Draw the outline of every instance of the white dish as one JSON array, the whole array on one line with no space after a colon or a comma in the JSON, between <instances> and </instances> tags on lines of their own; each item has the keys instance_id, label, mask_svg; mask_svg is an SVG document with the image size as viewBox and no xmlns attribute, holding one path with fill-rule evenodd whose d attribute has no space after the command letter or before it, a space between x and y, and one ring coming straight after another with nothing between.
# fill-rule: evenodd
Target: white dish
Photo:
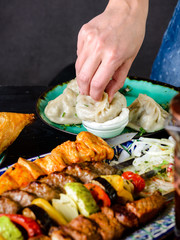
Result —
<instances>
[{"instance_id":1,"label":"white dish","mask_svg":"<svg viewBox=\"0 0 180 240\"><path fill-rule=\"evenodd\" d=\"M109 138L114 137L120 134L124 129L128 123L129 119L129 112L128 108L123 108L121 114L117 117L111 120L107 121L103 123L92 122L88 121L82 121L83 126L90 132L96 135L97 136L104 138Z\"/></svg>"}]
</instances>

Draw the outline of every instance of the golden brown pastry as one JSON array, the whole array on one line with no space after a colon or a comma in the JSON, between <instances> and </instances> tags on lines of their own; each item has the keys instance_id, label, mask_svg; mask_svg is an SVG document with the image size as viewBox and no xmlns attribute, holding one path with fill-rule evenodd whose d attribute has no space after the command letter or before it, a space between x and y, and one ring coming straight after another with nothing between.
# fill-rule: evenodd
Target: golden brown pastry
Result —
<instances>
[{"instance_id":1,"label":"golden brown pastry","mask_svg":"<svg viewBox=\"0 0 180 240\"><path fill-rule=\"evenodd\" d=\"M0 112L0 154L5 150L14 142L21 132L25 126L32 122L34 119L34 114L24 114L20 113L4 112Z\"/></svg>"}]
</instances>

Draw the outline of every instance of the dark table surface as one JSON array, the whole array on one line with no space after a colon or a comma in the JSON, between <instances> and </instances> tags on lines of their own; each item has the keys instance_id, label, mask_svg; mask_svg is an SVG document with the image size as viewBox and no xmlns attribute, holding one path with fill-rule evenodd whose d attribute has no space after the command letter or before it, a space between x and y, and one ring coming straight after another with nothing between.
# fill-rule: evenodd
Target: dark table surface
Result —
<instances>
[{"instance_id":1,"label":"dark table surface","mask_svg":"<svg viewBox=\"0 0 180 240\"><path fill-rule=\"evenodd\" d=\"M4 162L1 167L3 167L13 163L17 161L19 157L30 158L42 154L50 152L54 148L58 145L65 141L70 140L74 141L76 136L74 135L59 131L50 127L43 122L41 120L36 113L36 107L36 102L41 93L47 89L47 86L22 86L18 87L0 86L0 112L32 113L36 114L36 120L32 124L25 127L13 144L9 147L7 152L7 156Z\"/></svg>"},{"instance_id":2,"label":"dark table surface","mask_svg":"<svg viewBox=\"0 0 180 240\"><path fill-rule=\"evenodd\" d=\"M46 86L0 86L0 112L6 112L29 113L35 113L37 119L30 125L25 127L13 144L9 147L7 152L7 156L1 167L7 166L17 161L20 156L26 159L50 152L54 148L58 145L68 140L75 141L76 136L65 132L59 131L45 124L38 116L36 112L36 102L38 98L48 87ZM153 137L168 137L168 135L165 131ZM166 237L166 239L174 239L173 234Z\"/></svg>"}]
</instances>

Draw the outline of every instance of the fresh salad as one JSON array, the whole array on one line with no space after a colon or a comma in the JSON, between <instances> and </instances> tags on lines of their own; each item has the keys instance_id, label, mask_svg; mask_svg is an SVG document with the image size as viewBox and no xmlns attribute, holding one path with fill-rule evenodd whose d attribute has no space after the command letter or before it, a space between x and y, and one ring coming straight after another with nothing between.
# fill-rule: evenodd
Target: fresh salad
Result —
<instances>
[{"instance_id":1,"label":"fresh salad","mask_svg":"<svg viewBox=\"0 0 180 240\"><path fill-rule=\"evenodd\" d=\"M171 137L167 139L163 139L147 138L141 137L138 139L136 139L124 146L122 146L122 149L116 149L116 156L119 161L113 161L111 165L113 165L123 161L126 161L130 159L134 159L131 166L126 167L123 171L131 171L140 175L147 172L151 170L157 170L157 175L150 179L146 180L146 186L143 192L149 194L157 190L161 191L163 194L173 190L173 185L174 157L175 140Z\"/></svg>"}]
</instances>

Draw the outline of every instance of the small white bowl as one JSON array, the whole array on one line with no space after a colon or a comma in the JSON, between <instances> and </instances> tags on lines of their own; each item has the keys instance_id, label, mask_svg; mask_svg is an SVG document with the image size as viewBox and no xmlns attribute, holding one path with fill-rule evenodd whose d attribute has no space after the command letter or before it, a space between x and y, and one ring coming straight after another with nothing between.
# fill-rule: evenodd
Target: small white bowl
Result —
<instances>
[{"instance_id":1,"label":"small white bowl","mask_svg":"<svg viewBox=\"0 0 180 240\"><path fill-rule=\"evenodd\" d=\"M127 108L123 108L122 111L119 116L111 120L107 121L103 123L92 122L88 121L82 121L83 126L90 132L96 135L97 136L104 138L109 138L114 137L120 134L124 129L128 123L129 119L129 109Z\"/></svg>"}]
</instances>

